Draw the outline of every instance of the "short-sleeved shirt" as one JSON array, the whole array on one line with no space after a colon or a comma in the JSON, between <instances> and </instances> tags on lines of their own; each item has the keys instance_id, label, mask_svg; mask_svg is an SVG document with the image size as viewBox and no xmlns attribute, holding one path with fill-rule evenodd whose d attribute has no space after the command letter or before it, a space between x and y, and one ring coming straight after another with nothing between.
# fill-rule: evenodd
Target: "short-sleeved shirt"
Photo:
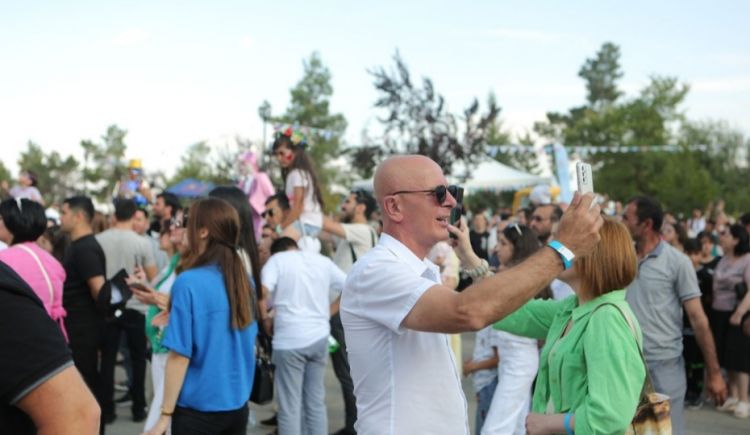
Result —
<instances>
[{"instance_id":1,"label":"short-sleeved shirt","mask_svg":"<svg viewBox=\"0 0 750 435\"><path fill-rule=\"evenodd\" d=\"M322 214L321 207L315 196L314 188L310 174L299 169L294 169L286 176L285 187L285 192L289 200L290 204L294 203L294 189L298 187L304 188L303 210L299 219L303 224L307 224L318 228L322 228Z\"/></svg>"},{"instance_id":2,"label":"short-sleeved shirt","mask_svg":"<svg viewBox=\"0 0 750 435\"><path fill-rule=\"evenodd\" d=\"M644 354L647 360L656 361L677 358L682 354L683 302L701 296L695 270L689 258L666 242L661 241L652 252L639 262L637 278L627 287L627 300L642 327Z\"/></svg>"},{"instance_id":3,"label":"short-sleeved shirt","mask_svg":"<svg viewBox=\"0 0 750 435\"><path fill-rule=\"evenodd\" d=\"M713 297L712 308L718 311L731 312L735 310L739 302L735 288L739 284L744 283L750 283L750 253L743 256L731 259L726 256L722 257L716 266L713 276Z\"/></svg>"},{"instance_id":4,"label":"short-sleeved shirt","mask_svg":"<svg viewBox=\"0 0 750 435\"><path fill-rule=\"evenodd\" d=\"M494 332L491 324L476 333L474 348L472 356L472 361L477 362L493 358L495 354L495 347ZM476 392L478 392L488 385L490 385L498 376L497 366L492 368L479 370L472 374L472 380Z\"/></svg>"},{"instance_id":5,"label":"short-sleeved shirt","mask_svg":"<svg viewBox=\"0 0 750 435\"><path fill-rule=\"evenodd\" d=\"M5 264L0 264L0 348L3 352L0 362L0 432L11 434L35 434L36 430L29 417L18 409L15 405L38 386L73 364L69 350L58 327L47 314L41 302L24 281Z\"/></svg>"},{"instance_id":6,"label":"short-sleeved shirt","mask_svg":"<svg viewBox=\"0 0 750 435\"><path fill-rule=\"evenodd\" d=\"M95 236L104 251L106 259L106 278L109 279L116 275L121 269L125 269L128 274L132 274L137 264L142 267L155 266L156 264L150 242L133 231L116 228L111 228ZM126 308L134 309L144 314L146 313L148 306L142 303L135 298L131 298L127 301ZM113 299L119 291L113 288ZM116 299L112 302L118 302Z\"/></svg>"},{"instance_id":7,"label":"short-sleeved shirt","mask_svg":"<svg viewBox=\"0 0 750 435\"><path fill-rule=\"evenodd\" d=\"M17 199L28 199L34 201L41 202L43 198L40 192L37 187L33 186L23 187L21 185L12 187L9 192L11 196Z\"/></svg>"},{"instance_id":8,"label":"short-sleeved shirt","mask_svg":"<svg viewBox=\"0 0 750 435\"><path fill-rule=\"evenodd\" d=\"M71 242L63 259L63 264L66 274L63 290L63 305L67 312L65 323L72 340L72 334L79 329L83 331L91 330L100 318L97 314L96 302L92 296L87 280L99 276L106 278L106 265L105 254L93 234L89 234Z\"/></svg>"},{"instance_id":9,"label":"short-sleeved shirt","mask_svg":"<svg viewBox=\"0 0 750 435\"><path fill-rule=\"evenodd\" d=\"M416 331L405 328L402 323L426 290L440 283L438 268L428 260L421 259L396 239L384 233L375 247L358 260L347 278L341 301L341 317L347 340L347 348L357 405L358 418L354 428L361 435L421 433L453 435L469 433L467 406L447 334Z\"/></svg>"},{"instance_id":10,"label":"short-sleeved shirt","mask_svg":"<svg viewBox=\"0 0 750 435\"><path fill-rule=\"evenodd\" d=\"M328 336L330 332L330 309L329 290L340 293L343 287L346 276L329 258L316 253L296 250L275 253L263 267L261 275L262 284L270 293L271 306L275 309L274 324L273 348L287 350L304 348Z\"/></svg>"},{"instance_id":11,"label":"short-sleeved shirt","mask_svg":"<svg viewBox=\"0 0 750 435\"><path fill-rule=\"evenodd\" d=\"M345 237L340 239L337 245L333 260L336 265L347 274L350 271L354 261L352 249L357 259L361 258L365 253L376 245L378 237L374 230L370 225L362 223L355 223L351 224L341 224L345 233Z\"/></svg>"},{"instance_id":12,"label":"short-sleeved shirt","mask_svg":"<svg viewBox=\"0 0 750 435\"><path fill-rule=\"evenodd\" d=\"M171 308L169 321L161 345L190 359L184 382L177 402L178 406L205 412L211 412L235 410L246 404L251 392L255 368L254 347L258 330L256 321L242 329L232 329L230 307L222 273L216 265L208 265L183 271L175 281L171 289Z\"/></svg>"}]
</instances>

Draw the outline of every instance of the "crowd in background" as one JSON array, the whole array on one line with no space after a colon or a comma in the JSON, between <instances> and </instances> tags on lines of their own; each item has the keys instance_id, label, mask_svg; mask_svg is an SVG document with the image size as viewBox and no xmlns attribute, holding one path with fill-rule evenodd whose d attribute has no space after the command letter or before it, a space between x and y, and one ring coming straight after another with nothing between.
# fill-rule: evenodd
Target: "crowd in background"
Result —
<instances>
[{"instance_id":1,"label":"crowd in background","mask_svg":"<svg viewBox=\"0 0 750 435\"><path fill-rule=\"evenodd\" d=\"M100 433L117 418L117 404L129 404L133 421L143 421L147 433L189 433L204 424L218 433L245 433L248 416L247 401L253 386L256 336L272 335L277 414L271 421L281 434L328 433L323 377L329 355L344 397L346 423L338 434L356 433L357 406L346 350L347 341L338 310L346 276L355 262L378 243L382 225L374 196L360 189L344 195L336 217L324 215L323 196L304 143L295 143L292 134L281 133L272 149L281 170L284 184L276 192L252 153L243 154L238 185L217 187L207 197L190 203L166 191L155 196L143 181L139 163L131 164L128 177L117 186L112 213L99 213L90 198L78 194L46 209L34 173L22 171L15 187L3 182L4 199L0 205L0 261L10 267L35 293L70 350L75 365L101 408ZM723 201L685 217L663 211L655 199L640 196L613 207L607 228L634 245L637 265L628 281L611 284L628 306L626 316L635 316L643 336L642 353L656 389L670 395L674 433L683 433L682 406L697 407L715 397L717 409L740 418L750 418L750 296L746 290L750 279L750 212L737 218L727 215ZM541 350L551 327L532 331L519 326L543 306L540 302L502 322L477 331L472 358L461 362L460 342L454 346L457 371L472 378L477 396L476 433L525 433L527 415L549 406L538 402L539 372L549 376L549 353ZM565 206L546 196L513 214L507 209L468 211L470 249L495 272L511 269L554 240ZM437 243L427 257L440 268L441 282L460 291L479 279L463 270L453 242ZM576 278L560 278L537 294L538 301L569 301L573 294L581 295ZM117 363L125 368L128 382L118 386L114 376ZM153 397L146 398L146 370L150 365ZM636 385L644 375L630 367Z\"/></svg>"}]
</instances>

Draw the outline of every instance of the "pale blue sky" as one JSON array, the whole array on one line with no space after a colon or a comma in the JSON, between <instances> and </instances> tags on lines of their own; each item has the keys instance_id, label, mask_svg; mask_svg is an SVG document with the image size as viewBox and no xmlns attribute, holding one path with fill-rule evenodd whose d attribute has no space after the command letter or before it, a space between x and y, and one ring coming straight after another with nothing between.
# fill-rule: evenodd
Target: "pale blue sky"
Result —
<instances>
[{"instance_id":1,"label":"pale blue sky","mask_svg":"<svg viewBox=\"0 0 750 435\"><path fill-rule=\"evenodd\" d=\"M583 102L585 89L577 73L585 58L592 56L603 42L611 41L621 46L624 73L622 87L632 96L653 74L674 75L693 86L684 109L692 119L723 119L748 134L750 130L750 2L738 1L579 1L575 2L439 1L319 2L181 1L0 1L0 149L3 162L11 168L29 138L46 148L79 155L81 138L97 139L112 122L128 130L129 157L141 157L148 168L174 169L187 145L205 139L221 144L237 134L259 140L262 134L256 107L267 98L277 114L287 106L289 88L302 76L301 60L317 49L332 73L335 92L331 106L348 118L347 142L358 143L364 127L377 128L376 113L371 107L376 97L367 68L392 64L391 57L398 48L415 77L430 76L453 110L462 110L475 95L483 100L491 89L497 95L506 127L521 133L551 110L563 110Z\"/></svg>"}]
</instances>

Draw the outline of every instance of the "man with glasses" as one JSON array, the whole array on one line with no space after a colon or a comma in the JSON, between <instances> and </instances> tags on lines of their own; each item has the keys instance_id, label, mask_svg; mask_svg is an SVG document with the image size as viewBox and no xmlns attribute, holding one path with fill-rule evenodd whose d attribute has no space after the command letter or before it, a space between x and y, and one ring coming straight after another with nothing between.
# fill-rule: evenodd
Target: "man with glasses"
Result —
<instances>
[{"instance_id":1,"label":"man with glasses","mask_svg":"<svg viewBox=\"0 0 750 435\"><path fill-rule=\"evenodd\" d=\"M621 221L628 229L634 242L639 263L637 278L627 287L626 298L638 320L643 334L643 352L656 391L670 396L672 431L677 435L684 433L684 401L687 385L683 355L683 308L686 313L705 361L708 375L705 392L714 399L717 405L723 403L728 392L721 373L712 333L700 299L701 294L694 269L689 258L661 239L660 232L663 220L663 212L658 202L649 197L636 197L627 204Z\"/></svg>"},{"instance_id":2,"label":"man with glasses","mask_svg":"<svg viewBox=\"0 0 750 435\"><path fill-rule=\"evenodd\" d=\"M563 214L562 208L555 204L545 204L537 207L533 210L530 226L536 233L541 243L546 244L554 238L555 229Z\"/></svg>"},{"instance_id":3,"label":"man with glasses","mask_svg":"<svg viewBox=\"0 0 750 435\"><path fill-rule=\"evenodd\" d=\"M402 433L469 434L467 407L446 333L477 331L509 314L534 296L558 274L572 265L573 256L589 253L599 240L598 231L602 224L599 206L592 206L593 195L577 196L560 222L559 237L555 242L516 267L482 280L459 293L440 284L439 269L425 258L434 244L461 230L449 225L450 211L456 205L455 186L448 186L442 170L436 163L424 156L410 155L389 158L378 167L374 180L375 194L383 217L383 231L379 243L354 265L346 282L341 301L341 315L347 337L348 354L355 383L358 417L355 429L362 434ZM473 276L485 276L490 274L486 261L463 260Z\"/></svg>"},{"instance_id":4,"label":"man with glasses","mask_svg":"<svg viewBox=\"0 0 750 435\"><path fill-rule=\"evenodd\" d=\"M323 218L323 230L337 237L338 241L333 261L345 273L349 272L353 264L375 245L378 237L374 229L369 223L369 219L376 208L376 201L368 192L361 190L355 190L348 195L341 206L341 223L327 216ZM356 418L356 405L349 365L346 353L346 345L343 326L338 312L331 317L330 323L332 336L339 342L340 348L330 354L335 374L341 384L345 407L345 427L335 433L335 435L342 435L355 434L354 425ZM334 304L338 305L338 298Z\"/></svg>"}]
</instances>

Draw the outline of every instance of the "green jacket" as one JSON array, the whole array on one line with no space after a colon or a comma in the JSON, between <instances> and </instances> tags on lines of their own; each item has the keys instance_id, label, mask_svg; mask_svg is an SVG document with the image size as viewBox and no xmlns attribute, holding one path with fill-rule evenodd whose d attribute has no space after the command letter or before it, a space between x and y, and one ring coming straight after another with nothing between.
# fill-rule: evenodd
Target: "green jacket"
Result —
<instances>
[{"instance_id":1,"label":"green jacket","mask_svg":"<svg viewBox=\"0 0 750 435\"><path fill-rule=\"evenodd\" d=\"M637 345L643 340L637 320L625 300L625 289L605 294L579 306L577 297L572 296L560 301L548 300L532 300L512 314L495 324L493 328L523 336L547 340L540 354L540 365L532 405L532 412L546 414L575 412L575 433L580 434L620 434L625 432L636 411L645 379L645 368ZM617 308L610 305L595 309L606 302L619 306L629 317L637 332L638 343L628 322ZM572 320L572 327L564 337L560 338L567 324Z\"/></svg>"}]
</instances>

